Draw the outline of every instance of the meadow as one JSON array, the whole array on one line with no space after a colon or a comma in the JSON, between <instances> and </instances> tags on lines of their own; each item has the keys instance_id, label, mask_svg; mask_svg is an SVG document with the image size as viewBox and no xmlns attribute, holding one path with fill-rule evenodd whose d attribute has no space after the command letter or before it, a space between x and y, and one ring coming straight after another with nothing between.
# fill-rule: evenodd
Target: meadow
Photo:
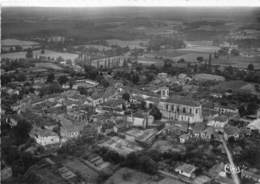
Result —
<instances>
[{"instance_id":1,"label":"meadow","mask_svg":"<svg viewBox=\"0 0 260 184\"><path fill-rule=\"evenodd\" d=\"M75 60L78 56L79 55L71 53L65 52L58 52L50 50L45 50L45 54L44 52L42 55L41 50L34 50L33 53L33 55L35 58L44 57L52 59L58 59L56 58L61 57L65 60ZM2 59L3 58L16 59L26 58L26 52L11 52L13 53L9 53L1 54Z\"/></svg>"}]
</instances>

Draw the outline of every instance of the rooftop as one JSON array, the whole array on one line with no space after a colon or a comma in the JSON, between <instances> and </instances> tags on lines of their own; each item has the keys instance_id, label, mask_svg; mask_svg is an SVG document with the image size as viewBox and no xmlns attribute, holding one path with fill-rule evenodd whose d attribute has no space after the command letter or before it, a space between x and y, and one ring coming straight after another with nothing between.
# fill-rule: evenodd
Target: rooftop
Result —
<instances>
[{"instance_id":1,"label":"rooftop","mask_svg":"<svg viewBox=\"0 0 260 184\"><path fill-rule=\"evenodd\" d=\"M161 99L162 102L166 102L170 103L179 104L190 106L194 106L196 107L200 106L200 103L197 101L195 101L189 97L179 96L175 95L173 96L172 96L166 99Z\"/></svg>"},{"instance_id":2,"label":"rooftop","mask_svg":"<svg viewBox=\"0 0 260 184\"><path fill-rule=\"evenodd\" d=\"M187 164L185 163L181 165L176 168L175 170L180 170L186 173L190 173L190 174L194 172L196 169L196 167L190 164Z\"/></svg>"},{"instance_id":3,"label":"rooftop","mask_svg":"<svg viewBox=\"0 0 260 184\"><path fill-rule=\"evenodd\" d=\"M213 121L226 122L228 119L228 117L224 115L219 115L221 116L217 116L213 118L215 120Z\"/></svg>"}]
</instances>

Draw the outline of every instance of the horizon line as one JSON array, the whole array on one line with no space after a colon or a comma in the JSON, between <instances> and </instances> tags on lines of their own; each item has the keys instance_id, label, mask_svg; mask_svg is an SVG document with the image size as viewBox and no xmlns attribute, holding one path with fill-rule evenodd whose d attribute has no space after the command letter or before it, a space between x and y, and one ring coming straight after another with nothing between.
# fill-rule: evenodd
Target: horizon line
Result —
<instances>
[{"instance_id":1,"label":"horizon line","mask_svg":"<svg viewBox=\"0 0 260 184\"><path fill-rule=\"evenodd\" d=\"M225 6L227 5L221 6L222 5L216 6L206 5L200 6L202 5L194 6L181 5L175 6L163 5L159 6L151 6L133 5L123 5L117 6L118 5L105 6L107 5L101 6L50 6L40 5L42 6L36 5L31 5L27 6L23 5L14 5L16 6L10 5L0 5L1 8L260 8L260 4L256 6L233 5L231 6Z\"/></svg>"},{"instance_id":2,"label":"horizon line","mask_svg":"<svg viewBox=\"0 0 260 184\"><path fill-rule=\"evenodd\" d=\"M211 7L215 8L222 7L260 7L260 0L234 0L219 0L54 0L56 1L50 0L2 0L1 6L4 7L49 7L64 8L68 7L73 8L84 8L82 7L96 8L100 7L104 8L115 7L190 7L194 8L199 7Z\"/></svg>"}]
</instances>

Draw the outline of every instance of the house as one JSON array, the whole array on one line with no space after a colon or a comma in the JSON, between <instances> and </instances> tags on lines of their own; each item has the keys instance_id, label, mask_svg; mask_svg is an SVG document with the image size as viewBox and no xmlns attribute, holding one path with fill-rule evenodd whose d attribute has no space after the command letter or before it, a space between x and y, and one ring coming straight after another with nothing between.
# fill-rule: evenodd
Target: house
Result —
<instances>
[{"instance_id":1,"label":"house","mask_svg":"<svg viewBox=\"0 0 260 184\"><path fill-rule=\"evenodd\" d=\"M125 62L125 56L98 56L92 57L94 56L88 56L85 54L81 54L79 58L80 60L85 61L86 64L90 66L92 66L99 69L109 69L123 67Z\"/></svg>"},{"instance_id":2,"label":"house","mask_svg":"<svg viewBox=\"0 0 260 184\"><path fill-rule=\"evenodd\" d=\"M55 118L58 122L59 120L59 130L62 142L66 142L68 140L72 138L75 138L79 136L80 135L80 131L83 130L84 127L87 123L84 121L77 121L74 119L65 114L62 114L58 115L54 115L53 118Z\"/></svg>"},{"instance_id":3,"label":"house","mask_svg":"<svg viewBox=\"0 0 260 184\"><path fill-rule=\"evenodd\" d=\"M202 131L204 131L206 127L207 126L203 123L198 123L194 124L194 125L192 129L192 133L194 136L195 137L199 138L201 135Z\"/></svg>"},{"instance_id":4,"label":"house","mask_svg":"<svg viewBox=\"0 0 260 184\"><path fill-rule=\"evenodd\" d=\"M247 170L243 169L241 171L241 176L242 178L246 178L252 180L252 181L260 183L260 173L258 169L252 168Z\"/></svg>"},{"instance_id":5,"label":"house","mask_svg":"<svg viewBox=\"0 0 260 184\"><path fill-rule=\"evenodd\" d=\"M227 118L229 117L222 115L218 115L220 116L217 116L210 120L209 121L207 124L209 126L219 129L223 129L226 124L227 124L229 119Z\"/></svg>"},{"instance_id":6,"label":"house","mask_svg":"<svg viewBox=\"0 0 260 184\"><path fill-rule=\"evenodd\" d=\"M166 80L168 76L168 74L166 73L158 73L157 78L161 80Z\"/></svg>"},{"instance_id":7,"label":"house","mask_svg":"<svg viewBox=\"0 0 260 184\"><path fill-rule=\"evenodd\" d=\"M47 38L47 42L56 43L60 43L60 42L64 43L65 39L65 37L63 36L52 36Z\"/></svg>"},{"instance_id":8,"label":"house","mask_svg":"<svg viewBox=\"0 0 260 184\"><path fill-rule=\"evenodd\" d=\"M133 125L131 126L145 128L149 126L149 125L153 123L154 119L154 118L151 114L150 116L147 112L143 112L137 111L139 112L132 113L132 114L127 116L127 121Z\"/></svg>"},{"instance_id":9,"label":"house","mask_svg":"<svg viewBox=\"0 0 260 184\"><path fill-rule=\"evenodd\" d=\"M225 126L224 129L224 138L227 140L232 137L235 139L238 139L240 135L240 129L234 126L228 125L229 126Z\"/></svg>"},{"instance_id":10,"label":"house","mask_svg":"<svg viewBox=\"0 0 260 184\"><path fill-rule=\"evenodd\" d=\"M180 143L186 143L188 141L190 141L188 140L192 137L191 136L190 134L182 134L179 138Z\"/></svg>"},{"instance_id":11,"label":"house","mask_svg":"<svg viewBox=\"0 0 260 184\"><path fill-rule=\"evenodd\" d=\"M93 88L99 85L99 84L98 82L87 79L83 79L79 80L75 81L75 82L72 87L72 89L85 88Z\"/></svg>"},{"instance_id":12,"label":"house","mask_svg":"<svg viewBox=\"0 0 260 184\"><path fill-rule=\"evenodd\" d=\"M202 139L209 140L213 138L215 133L215 132L213 127L207 127L206 129L202 131L200 135Z\"/></svg>"},{"instance_id":13,"label":"house","mask_svg":"<svg viewBox=\"0 0 260 184\"><path fill-rule=\"evenodd\" d=\"M260 118L257 118L259 119L253 120L250 124L249 123L247 127L251 130L255 130L259 132L260 132Z\"/></svg>"},{"instance_id":14,"label":"house","mask_svg":"<svg viewBox=\"0 0 260 184\"><path fill-rule=\"evenodd\" d=\"M185 121L191 123L196 123L201 122L203 121L202 112L202 107L200 103L191 99L188 97L184 97L175 95L170 97L169 94L169 88L165 87L166 88L161 88L161 98L158 104L158 108L162 114L163 117L167 119L172 120Z\"/></svg>"},{"instance_id":15,"label":"house","mask_svg":"<svg viewBox=\"0 0 260 184\"><path fill-rule=\"evenodd\" d=\"M124 110L123 110L127 105L127 103L122 99L113 99L108 101L107 101L99 105L97 105L99 106L95 109L98 110L101 112L113 112L124 115Z\"/></svg>"},{"instance_id":16,"label":"house","mask_svg":"<svg viewBox=\"0 0 260 184\"><path fill-rule=\"evenodd\" d=\"M175 168L175 172L179 173L181 175L185 176L189 178L193 178L194 176L194 172L197 168L194 166L193 165L184 163L184 164L181 165Z\"/></svg>"},{"instance_id":17,"label":"house","mask_svg":"<svg viewBox=\"0 0 260 184\"><path fill-rule=\"evenodd\" d=\"M239 112L237 108L233 106L227 106L219 105L215 105L214 110L218 112L219 114L224 115L231 116L235 116L239 114Z\"/></svg>"},{"instance_id":18,"label":"house","mask_svg":"<svg viewBox=\"0 0 260 184\"><path fill-rule=\"evenodd\" d=\"M109 101L110 100L117 99L119 98L118 94L119 96L118 90L116 88L109 86L111 87L109 87L105 89L101 88L97 89L93 92L91 96L87 97L88 102L86 103L93 106L94 106L94 107L105 102Z\"/></svg>"},{"instance_id":19,"label":"house","mask_svg":"<svg viewBox=\"0 0 260 184\"><path fill-rule=\"evenodd\" d=\"M33 128L30 133L30 137L34 139L37 143L43 146L49 145L56 144L60 143L60 139L59 135L51 130L39 128L40 127L33 127Z\"/></svg>"},{"instance_id":20,"label":"house","mask_svg":"<svg viewBox=\"0 0 260 184\"><path fill-rule=\"evenodd\" d=\"M98 125L97 130L98 134L102 134L106 135L113 132L116 133L117 133L118 130L116 126L115 127L115 122L111 121L112 120L108 120L104 122L100 122L100 125Z\"/></svg>"},{"instance_id":21,"label":"house","mask_svg":"<svg viewBox=\"0 0 260 184\"><path fill-rule=\"evenodd\" d=\"M178 78L178 83L182 85L184 85L192 80L193 79L188 76L187 75L187 74L182 73L178 75L177 80Z\"/></svg>"}]
</instances>

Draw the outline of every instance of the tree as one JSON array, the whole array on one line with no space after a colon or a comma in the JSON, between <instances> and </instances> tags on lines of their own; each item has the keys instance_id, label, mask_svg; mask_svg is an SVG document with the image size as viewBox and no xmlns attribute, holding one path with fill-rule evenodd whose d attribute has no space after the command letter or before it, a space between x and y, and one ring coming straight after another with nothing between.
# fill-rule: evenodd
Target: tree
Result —
<instances>
[{"instance_id":1,"label":"tree","mask_svg":"<svg viewBox=\"0 0 260 184\"><path fill-rule=\"evenodd\" d=\"M68 82L69 79L68 79L66 75L63 75L59 77L58 80L59 84L62 85Z\"/></svg>"},{"instance_id":2,"label":"tree","mask_svg":"<svg viewBox=\"0 0 260 184\"><path fill-rule=\"evenodd\" d=\"M22 120L19 120L17 126L15 126L14 131L15 136L17 140L16 141L18 145L19 145L25 142L28 137L29 134L32 128L32 126L29 122L24 119L20 119Z\"/></svg>"},{"instance_id":3,"label":"tree","mask_svg":"<svg viewBox=\"0 0 260 184\"><path fill-rule=\"evenodd\" d=\"M245 114L246 115L247 112L244 106L241 106L237 109L239 110L239 114L242 118Z\"/></svg>"},{"instance_id":4,"label":"tree","mask_svg":"<svg viewBox=\"0 0 260 184\"><path fill-rule=\"evenodd\" d=\"M31 48L30 47L27 51L26 56L26 58L33 58L33 52Z\"/></svg>"},{"instance_id":5,"label":"tree","mask_svg":"<svg viewBox=\"0 0 260 184\"><path fill-rule=\"evenodd\" d=\"M144 155L145 156L141 156L139 160L140 166L141 168L140 169L145 172L151 174L156 174L157 170L157 165L155 161L153 160L148 156Z\"/></svg>"},{"instance_id":6,"label":"tree","mask_svg":"<svg viewBox=\"0 0 260 184\"><path fill-rule=\"evenodd\" d=\"M136 66L136 70L139 72L140 72L144 69L143 68L142 64L139 64Z\"/></svg>"},{"instance_id":7,"label":"tree","mask_svg":"<svg viewBox=\"0 0 260 184\"><path fill-rule=\"evenodd\" d=\"M252 102L248 104L247 109L247 114L250 115L256 114L258 107L257 103L253 102Z\"/></svg>"},{"instance_id":8,"label":"tree","mask_svg":"<svg viewBox=\"0 0 260 184\"><path fill-rule=\"evenodd\" d=\"M11 83L12 77L9 75L3 74L5 75L1 75L1 83L3 86L7 85L10 81Z\"/></svg>"},{"instance_id":9,"label":"tree","mask_svg":"<svg viewBox=\"0 0 260 184\"><path fill-rule=\"evenodd\" d=\"M160 120L162 116L162 115L160 111L157 107L153 105L151 109L150 114L151 115L153 116L155 120Z\"/></svg>"},{"instance_id":10,"label":"tree","mask_svg":"<svg viewBox=\"0 0 260 184\"><path fill-rule=\"evenodd\" d=\"M88 78L93 79L91 80L96 80L96 79L98 75L98 70L92 66L87 66L87 64L84 68L85 72L85 76Z\"/></svg>"},{"instance_id":11,"label":"tree","mask_svg":"<svg viewBox=\"0 0 260 184\"><path fill-rule=\"evenodd\" d=\"M122 96L122 97L124 100L129 102L130 101L130 97L129 93L124 93Z\"/></svg>"},{"instance_id":12,"label":"tree","mask_svg":"<svg viewBox=\"0 0 260 184\"><path fill-rule=\"evenodd\" d=\"M63 91L61 86L56 82L55 82L48 84L49 85L43 87L43 88L40 89L40 94L38 95L43 96L48 94L59 93Z\"/></svg>"},{"instance_id":13,"label":"tree","mask_svg":"<svg viewBox=\"0 0 260 184\"><path fill-rule=\"evenodd\" d=\"M239 56L240 52L239 54L239 50L235 49L232 49L231 51L231 55L235 56Z\"/></svg>"},{"instance_id":14,"label":"tree","mask_svg":"<svg viewBox=\"0 0 260 184\"><path fill-rule=\"evenodd\" d=\"M21 73L19 73L15 75L15 79L20 82L22 82L26 80L26 75L25 74L20 72Z\"/></svg>"},{"instance_id":15,"label":"tree","mask_svg":"<svg viewBox=\"0 0 260 184\"><path fill-rule=\"evenodd\" d=\"M203 62L204 60L205 59L201 56L197 57L197 59L198 62Z\"/></svg>"},{"instance_id":16,"label":"tree","mask_svg":"<svg viewBox=\"0 0 260 184\"><path fill-rule=\"evenodd\" d=\"M138 83L140 79L139 80L139 75L137 74L133 74L132 77L132 81L135 85L136 84Z\"/></svg>"},{"instance_id":17,"label":"tree","mask_svg":"<svg viewBox=\"0 0 260 184\"><path fill-rule=\"evenodd\" d=\"M254 71L254 65L253 64L249 64L248 67L249 72L250 71Z\"/></svg>"},{"instance_id":18,"label":"tree","mask_svg":"<svg viewBox=\"0 0 260 184\"><path fill-rule=\"evenodd\" d=\"M51 83L55 80L55 76L54 73L50 73L47 77L46 83Z\"/></svg>"},{"instance_id":19,"label":"tree","mask_svg":"<svg viewBox=\"0 0 260 184\"><path fill-rule=\"evenodd\" d=\"M45 54L45 46L43 46L41 50L41 54Z\"/></svg>"},{"instance_id":20,"label":"tree","mask_svg":"<svg viewBox=\"0 0 260 184\"><path fill-rule=\"evenodd\" d=\"M179 63L184 63L186 61L182 58L181 58L176 62Z\"/></svg>"}]
</instances>

